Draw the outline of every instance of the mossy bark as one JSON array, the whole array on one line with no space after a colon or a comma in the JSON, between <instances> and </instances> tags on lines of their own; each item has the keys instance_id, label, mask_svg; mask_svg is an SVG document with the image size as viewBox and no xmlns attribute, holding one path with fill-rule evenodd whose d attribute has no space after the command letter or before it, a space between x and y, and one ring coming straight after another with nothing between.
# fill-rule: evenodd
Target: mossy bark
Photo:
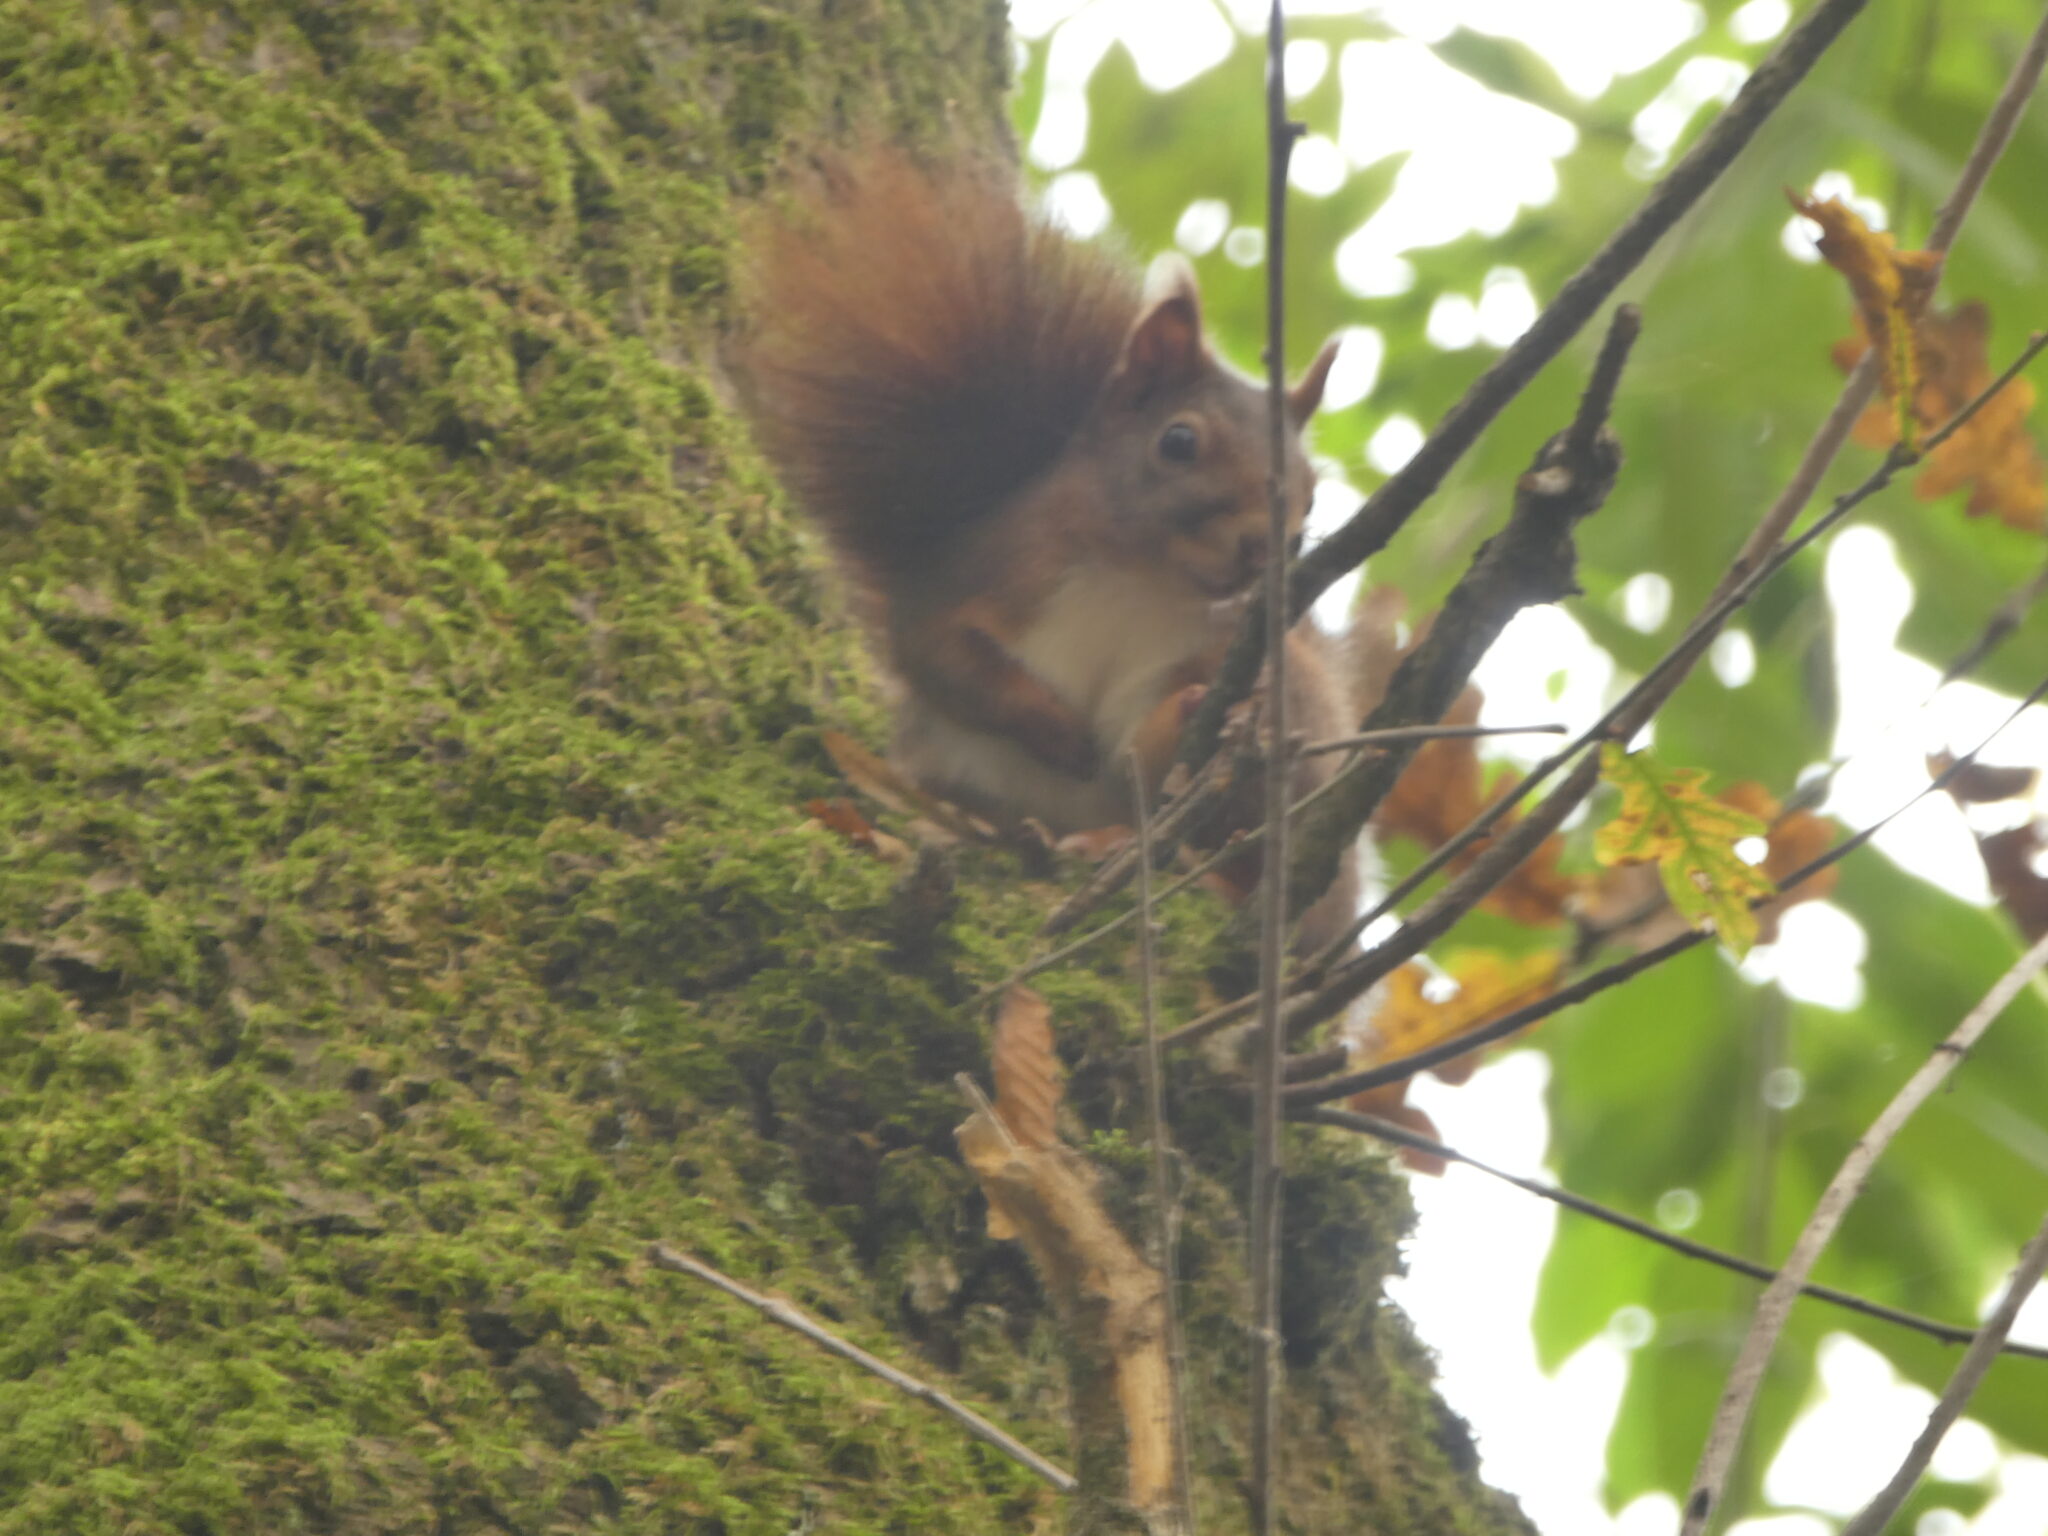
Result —
<instances>
[{"instance_id":1,"label":"mossy bark","mask_svg":"<svg viewBox=\"0 0 2048 1536\"><path fill-rule=\"evenodd\" d=\"M1007 50L994 0L553 0L253 0L228 5L0 0L0 1528L0 1532L965 1531L1057 1528L1054 1496L946 1422L641 1257L656 1237L771 1289L1065 1457L1057 1342L1022 1257L981 1235L979 1197L951 1147L955 1071L983 1068L982 1023L961 1002L1022 954L1053 892L997 851L962 858L956 908L935 935L906 936L899 872L806 820L804 802L840 791L817 742L823 724L880 736L880 708L809 540L788 522L716 383L734 214L788 143L856 119L924 133L996 133ZM1525 1527L1473 1478L1465 1433L1431 1395L1424 1355L1378 1295L1406 1218L1399 1180L1352 1149L1301 1139L1289 1208L1290 1505L1300 1530L1498 1533ZM1207 1503L1230 1524L1241 1458L1237 1112L1198 1068L1176 1082L1191 1186L1185 1265ZM1119 1052L1133 1013L1121 955L1049 984L1101 1163L1136 1189ZM1191 906L1174 917L1180 1002L1199 984L1216 917Z\"/></svg>"}]
</instances>

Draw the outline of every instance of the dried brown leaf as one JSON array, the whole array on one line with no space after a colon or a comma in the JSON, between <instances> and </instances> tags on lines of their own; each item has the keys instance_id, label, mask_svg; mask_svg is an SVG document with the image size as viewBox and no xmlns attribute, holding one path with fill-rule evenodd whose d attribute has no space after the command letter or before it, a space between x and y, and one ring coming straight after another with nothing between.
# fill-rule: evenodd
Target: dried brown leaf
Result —
<instances>
[{"instance_id":1,"label":"dried brown leaf","mask_svg":"<svg viewBox=\"0 0 2048 1536\"><path fill-rule=\"evenodd\" d=\"M1374 823L1383 835L1406 835L1431 850L1441 847L1479 815L1492 798L1483 791L1483 770L1474 738L1446 738L1427 742L1419 749L1376 813ZM1558 923L1567 916L1569 902L1585 882L1560 872L1563 838L1553 835L1487 895L1481 906L1524 926L1541 927ZM1484 699L1478 688L1467 688L1444 717L1444 724L1475 725ZM1453 874L1464 870L1485 850L1491 839L1480 839L1461 853L1451 866ZM1508 817L1500 831L1512 826L1516 818Z\"/></svg>"},{"instance_id":2,"label":"dried brown leaf","mask_svg":"<svg viewBox=\"0 0 2048 1536\"><path fill-rule=\"evenodd\" d=\"M1787 189L1788 198L1795 210L1822 226L1818 247L1823 258L1848 280L1865 336L1877 344L1881 385L1900 436L1911 444L1914 434L1913 402L1920 386L1921 360L1915 327L1939 279L1943 257L1937 252L1900 251L1889 234L1872 230L1839 199L1814 200Z\"/></svg>"},{"instance_id":3,"label":"dried brown leaf","mask_svg":"<svg viewBox=\"0 0 2048 1536\"><path fill-rule=\"evenodd\" d=\"M2048 935L2048 875L2042 872L2043 855L2048 855L2048 825L2038 821L1978 837L1978 846L1995 896L2030 942Z\"/></svg>"},{"instance_id":4,"label":"dried brown leaf","mask_svg":"<svg viewBox=\"0 0 2048 1536\"><path fill-rule=\"evenodd\" d=\"M1963 767L1947 785L1946 791L1957 804L1991 804L2030 795L2039 779L2039 770L2027 767L1991 765L1973 761ZM1930 778L1938 777L1954 767L1956 759L1946 752L1928 755L1926 762Z\"/></svg>"},{"instance_id":5,"label":"dried brown leaf","mask_svg":"<svg viewBox=\"0 0 2048 1536\"><path fill-rule=\"evenodd\" d=\"M1040 994L1023 985L1014 985L1005 993L990 1049L996 1087L995 1112L1016 1142L1027 1148L1042 1150L1057 1145L1056 1116L1063 1092L1061 1067L1053 1046L1049 1006Z\"/></svg>"},{"instance_id":6,"label":"dried brown leaf","mask_svg":"<svg viewBox=\"0 0 2048 1536\"><path fill-rule=\"evenodd\" d=\"M2038 532L2048 526L2048 475L2026 423L2037 396L2030 380L2013 378L1952 435L1931 452L1913 490L1918 500L1933 501L1967 486L1971 492L1965 509L1968 516L1994 515L2021 532ZM1921 371L1912 402L1911 422L1920 429L1942 425L1991 385L1995 377L1988 355L1989 314L1980 302L1920 316L1914 330ZM1898 413L1887 403L1873 406L1856 425L1856 439L1872 447L1888 447L1899 438ZM1833 355L1844 368L1853 366L1867 347L1860 338L1837 343Z\"/></svg>"}]
</instances>

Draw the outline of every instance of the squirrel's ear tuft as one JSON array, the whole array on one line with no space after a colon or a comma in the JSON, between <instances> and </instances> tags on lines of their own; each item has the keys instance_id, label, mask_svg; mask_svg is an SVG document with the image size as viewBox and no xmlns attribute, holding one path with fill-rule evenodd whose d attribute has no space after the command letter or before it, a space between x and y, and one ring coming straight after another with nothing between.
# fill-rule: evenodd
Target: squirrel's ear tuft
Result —
<instances>
[{"instance_id":1,"label":"squirrel's ear tuft","mask_svg":"<svg viewBox=\"0 0 2048 1536\"><path fill-rule=\"evenodd\" d=\"M1340 341L1334 337L1327 341L1297 382L1287 391L1287 405L1290 418L1297 427L1305 425L1320 405L1330 371L1339 351Z\"/></svg>"},{"instance_id":2,"label":"squirrel's ear tuft","mask_svg":"<svg viewBox=\"0 0 2048 1536\"><path fill-rule=\"evenodd\" d=\"M1199 295L1193 272L1184 257L1172 253L1156 259L1146 274L1144 307L1129 333L1108 389L1123 404L1135 406L1161 390L1183 382L1205 363L1206 349L1202 331Z\"/></svg>"}]
</instances>

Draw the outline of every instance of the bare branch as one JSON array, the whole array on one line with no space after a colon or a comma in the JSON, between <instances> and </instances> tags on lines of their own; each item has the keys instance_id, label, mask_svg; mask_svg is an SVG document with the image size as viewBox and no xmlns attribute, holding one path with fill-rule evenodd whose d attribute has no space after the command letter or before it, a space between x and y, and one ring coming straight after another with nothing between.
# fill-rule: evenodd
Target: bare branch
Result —
<instances>
[{"instance_id":1,"label":"bare branch","mask_svg":"<svg viewBox=\"0 0 2048 1536\"><path fill-rule=\"evenodd\" d=\"M1151 884L1152 868L1151 820L1143 773L1135 758L1129 763L1139 856L1137 866L1141 999L1145 1037L1142 1055L1142 1074L1151 1157L1152 1206L1151 1259L1161 1276L1168 1358L1168 1391L1176 1452L1176 1490L1184 1528L1190 1536L1196 1532L1186 1400L1188 1373L1178 1310L1176 1254L1178 1215L1171 1193L1169 1170L1170 1147L1165 1113L1157 1013L1156 931Z\"/></svg>"},{"instance_id":2,"label":"bare branch","mask_svg":"<svg viewBox=\"0 0 2048 1536\"><path fill-rule=\"evenodd\" d=\"M1307 1122L1346 1130L1462 1164L1522 1190L1686 1256L1765 1282L1775 1278L1777 1272L1762 1264L1673 1234L1645 1221L1544 1181L1513 1174L1376 1116L1319 1106L1297 1117ZM1801 1286L1801 1294L1950 1343L1976 1345L1990 1330L1990 1322L1981 1330L1948 1323L1889 1306L1828 1286L1811 1283ZM2006 1343L2003 1335L1987 1352L2048 1361L2048 1347Z\"/></svg>"},{"instance_id":3,"label":"bare branch","mask_svg":"<svg viewBox=\"0 0 2048 1536\"><path fill-rule=\"evenodd\" d=\"M1934 218L1928 248L1945 253L1950 249L1979 192L2007 148L2048 61L2048 14L2044 14L1986 119L1956 185Z\"/></svg>"},{"instance_id":4,"label":"bare branch","mask_svg":"<svg viewBox=\"0 0 2048 1536\"><path fill-rule=\"evenodd\" d=\"M1289 539L1285 447L1288 432L1284 340L1286 182L1292 149L1300 127L1286 119L1283 0L1272 0L1268 25L1266 79L1267 147L1267 334L1269 555L1264 588L1266 691L1265 834L1261 886L1259 1049L1254 1078L1249 1250L1251 1277L1251 1525L1255 1536L1271 1536L1275 1529L1281 1357L1279 1331L1279 1234L1283 1175L1280 1104L1282 1058L1286 1052L1279 1019L1287 951L1289 849L1286 648Z\"/></svg>"},{"instance_id":5,"label":"bare branch","mask_svg":"<svg viewBox=\"0 0 2048 1536\"><path fill-rule=\"evenodd\" d=\"M1564 734L1568 728L1562 724L1550 724L1502 727L1473 725L1434 725L1394 727L1336 738L1300 747L1295 754L1296 758L1342 751L1376 748L1392 744L1423 743L1436 740L1480 738L1498 736L1532 734Z\"/></svg>"},{"instance_id":6,"label":"bare branch","mask_svg":"<svg viewBox=\"0 0 2048 1536\"><path fill-rule=\"evenodd\" d=\"M2024 622L2034 607L2048 591L2048 565L2010 595L1995 611L1975 640L1949 664L1943 673L1938 687L1968 677Z\"/></svg>"},{"instance_id":7,"label":"bare branch","mask_svg":"<svg viewBox=\"0 0 2048 1536\"><path fill-rule=\"evenodd\" d=\"M1699 1536L1719 1502L1771 1354L1800 1289L1852 1203L1862 1191L1874 1163L1912 1114L1947 1078L1988 1027L2048 961L2048 936L2041 938L2009 969L1897 1094L1853 1148L1821 1197L1781 1270L1759 1298L1752 1323L1730 1374L1686 1502L1681 1536Z\"/></svg>"},{"instance_id":8,"label":"bare branch","mask_svg":"<svg viewBox=\"0 0 2048 1536\"><path fill-rule=\"evenodd\" d=\"M1874 388L1875 360L1867 355L1846 381L1842 393L1807 446L1790 481L1763 516L1711 596L1706 607L1654 668L1593 729L1629 735L1676 689L1731 614L1743 605L1766 577L1815 535L1811 528L1801 542L1787 547L1782 541L1839 452ZM1988 114L1956 185L1937 213L1927 248L1945 253L1951 248L1974 201L2008 144L2048 61L2048 16L2044 16ZM1584 747L1582 738L1536 766L1516 787L1493 804L1469 832L1479 837ZM2004 386L2001 378L1940 433L1943 438ZM2025 368L2037 348L2030 348L2014 369ZM1845 512L1839 501L1828 516L1837 518ZM1437 850L1444 861L1453 856L1449 848Z\"/></svg>"},{"instance_id":9,"label":"bare branch","mask_svg":"<svg viewBox=\"0 0 2048 1536\"><path fill-rule=\"evenodd\" d=\"M1078 1485L1073 1477L950 1396L829 1332L786 1301L757 1293L719 1271L659 1241L649 1246L646 1257L660 1268L692 1276L750 1306L775 1323L805 1337L823 1349L858 1366L957 1421L970 1434L1014 1460L1062 1492L1072 1492Z\"/></svg>"},{"instance_id":10,"label":"bare branch","mask_svg":"<svg viewBox=\"0 0 2048 1536\"><path fill-rule=\"evenodd\" d=\"M1458 880L1381 945L1341 966L1315 1011L1296 1019L1300 1029L1328 1017L1445 931L1533 851L1598 782L1598 761L1582 754L1602 740L1631 737L1671 693L1727 617L1752 599L1765 582L1889 483L1896 473L1939 446L1970 420L2048 346L2048 332L2036 332L2013 363L1924 442L1919 456L1896 446L1858 486L1838 497L1828 512L1726 591L1652 667L1583 733L1536 766L1431 855L1311 963L1311 969L1328 963L1370 925L1461 853L1484 838L1549 774L1578 757L1571 776Z\"/></svg>"},{"instance_id":11,"label":"bare branch","mask_svg":"<svg viewBox=\"0 0 2048 1536\"><path fill-rule=\"evenodd\" d=\"M2048 1218L2025 1248L1996 1309L1981 1329L1931 1412L1927 1423L1887 1486L1843 1528L1842 1536L1879 1536L1925 1471L1934 1452L2002 1350L2021 1309L2048 1270Z\"/></svg>"},{"instance_id":12,"label":"bare branch","mask_svg":"<svg viewBox=\"0 0 2048 1536\"><path fill-rule=\"evenodd\" d=\"M1710 940L1712 935L1693 929L1653 948L1591 974L1545 998L1504 1015L1462 1035L1400 1058L1338 1077L1292 1085L1285 1091L1290 1107L1325 1103L1413 1076L1453 1058L1509 1037L1541 1020ZM1983 740L1884 817L1862 829L1787 877L1772 898L1760 898L1756 906L1798 886L1867 844L1879 831L1924 799L1943 790L2028 709L2048 696L2048 679L2041 680Z\"/></svg>"},{"instance_id":13,"label":"bare branch","mask_svg":"<svg viewBox=\"0 0 2048 1536\"><path fill-rule=\"evenodd\" d=\"M1698 202L1865 4L1867 0L1820 0L1747 79L1737 96L1597 253L1566 283L1536 320L1452 407L1408 464L1381 485L1345 525L1299 562L1289 588L1289 615L1298 617L1329 586L1387 544L1497 416L1594 315L1664 234ZM1265 637L1261 618L1251 615L1182 743L1182 761L1197 762L1212 754L1227 709L1248 694L1260 668Z\"/></svg>"},{"instance_id":14,"label":"bare branch","mask_svg":"<svg viewBox=\"0 0 2048 1536\"><path fill-rule=\"evenodd\" d=\"M1211 758L1184 789L1167 802L1153 828L1156 868L1177 849L1196 823L1229 786L1231 779L1223 753ZM1046 919L1039 932L1048 938L1067 930L1089 912L1102 905L1129 881L1136 849L1128 847L1103 862L1089 880Z\"/></svg>"},{"instance_id":15,"label":"bare branch","mask_svg":"<svg viewBox=\"0 0 2048 1536\"><path fill-rule=\"evenodd\" d=\"M1602 505L1620 470L1622 451L1605 425L1619 377L1641 325L1634 305L1618 306L1573 422L1543 445L1517 483L1513 509L1502 531L1482 545L1421 641L1398 665L1381 701L1364 723L1365 731L1437 719L1454 703L1476 665L1512 617L1525 607L1557 600L1576 591L1575 525ZM1414 756L1416 745L1400 743L1342 772L1340 787L1305 822L1291 872L1297 906L1305 906L1327 891L1345 851Z\"/></svg>"}]
</instances>

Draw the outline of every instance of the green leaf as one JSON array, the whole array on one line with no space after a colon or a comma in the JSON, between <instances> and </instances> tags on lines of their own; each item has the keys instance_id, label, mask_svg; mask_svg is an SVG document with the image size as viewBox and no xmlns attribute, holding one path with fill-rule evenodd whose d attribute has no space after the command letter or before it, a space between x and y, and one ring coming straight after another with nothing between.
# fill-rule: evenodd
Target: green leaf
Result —
<instances>
[{"instance_id":1,"label":"green leaf","mask_svg":"<svg viewBox=\"0 0 2048 1536\"><path fill-rule=\"evenodd\" d=\"M1767 829L1759 819L1704 794L1704 769L1666 769L1645 750L1630 755L1617 743L1606 743L1602 750L1602 777L1621 791L1622 805L1614 818L1598 831L1595 853L1604 865L1655 862L1673 907L1695 927L1711 925L1723 943L1739 958L1754 944L1758 928L1750 899L1769 895L1775 887L1761 870L1737 857L1734 846L1740 839L1763 836Z\"/></svg>"}]
</instances>

